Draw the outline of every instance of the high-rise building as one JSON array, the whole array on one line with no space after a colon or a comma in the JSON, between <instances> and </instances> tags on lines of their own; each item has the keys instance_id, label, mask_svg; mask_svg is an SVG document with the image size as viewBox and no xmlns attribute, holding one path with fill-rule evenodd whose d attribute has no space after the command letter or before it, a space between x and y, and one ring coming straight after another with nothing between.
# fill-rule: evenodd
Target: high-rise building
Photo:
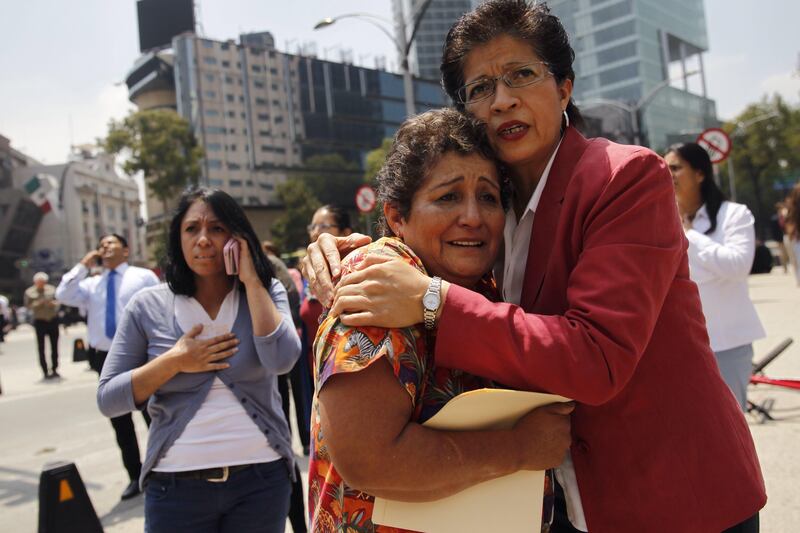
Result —
<instances>
[{"instance_id":1,"label":"high-rise building","mask_svg":"<svg viewBox=\"0 0 800 533\"><path fill-rule=\"evenodd\" d=\"M565 26L576 54L575 66L576 78L573 96L589 120L589 134L606 136L621 142L635 142L639 125L639 140L660 151L681 135L695 135L706 127L717 124L715 102L706 96L705 73L702 54L709 49L703 0L549 0L547 4ZM442 46L449 28L463 12L480 4L483 0L432 0L423 17L411 53L412 68L423 78L438 79ZM396 25L411 18L423 0L392 0Z\"/></svg>"},{"instance_id":2,"label":"high-rise building","mask_svg":"<svg viewBox=\"0 0 800 533\"><path fill-rule=\"evenodd\" d=\"M130 99L141 109L160 107L172 108L189 121L204 151L201 183L225 189L245 207L277 205L276 186L294 172L302 171L307 160L314 155L337 153L363 171L366 154L392 135L406 117L402 77L398 74L287 53L275 49L273 36L267 32L241 35L239 42L214 40L187 33L174 37L171 49L146 54L139 59L127 78ZM417 112L446 105L445 97L437 82L416 79L413 83ZM150 198L147 205L149 220L154 226L162 218L163 206ZM155 234L148 230L148 239Z\"/></svg>"},{"instance_id":3,"label":"high-rise building","mask_svg":"<svg viewBox=\"0 0 800 533\"><path fill-rule=\"evenodd\" d=\"M410 66L413 72L421 78L438 81L440 77L440 67L443 45L448 31L454 22L463 14L478 4L481 0L432 0L426 9L420 23L410 50ZM425 0L392 0L393 14L395 21L395 31L398 32L407 26L411 26ZM408 27L406 32L408 37L412 28Z\"/></svg>"},{"instance_id":4,"label":"high-rise building","mask_svg":"<svg viewBox=\"0 0 800 533\"><path fill-rule=\"evenodd\" d=\"M641 140L660 152L675 138L683 134L696 134L716 122L716 103L706 96L705 74L702 53L709 50L703 0L551 0L548 4L567 29L576 53L576 78L574 98L588 116L617 116L623 125L630 125L629 132L622 131L621 140L631 141L635 113L640 124ZM624 103L630 110L616 109L603 102L608 100Z\"/></svg>"}]
</instances>

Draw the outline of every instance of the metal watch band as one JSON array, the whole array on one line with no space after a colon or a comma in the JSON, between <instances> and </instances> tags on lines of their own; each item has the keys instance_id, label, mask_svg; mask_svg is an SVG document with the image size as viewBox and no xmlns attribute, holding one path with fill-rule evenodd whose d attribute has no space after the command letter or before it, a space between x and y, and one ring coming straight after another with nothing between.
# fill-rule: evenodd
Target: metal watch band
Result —
<instances>
[{"instance_id":1,"label":"metal watch band","mask_svg":"<svg viewBox=\"0 0 800 533\"><path fill-rule=\"evenodd\" d=\"M442 280L439 276L434 276L431 281L423 299L423 311L424 325L426 329L431 330L435 329L436 325L436 312L441 304L441 284ZM425 297L430 294L436 296L437 303L436 307L432 309L427 307L424 303Z\"/></svg>"}]
</instances>

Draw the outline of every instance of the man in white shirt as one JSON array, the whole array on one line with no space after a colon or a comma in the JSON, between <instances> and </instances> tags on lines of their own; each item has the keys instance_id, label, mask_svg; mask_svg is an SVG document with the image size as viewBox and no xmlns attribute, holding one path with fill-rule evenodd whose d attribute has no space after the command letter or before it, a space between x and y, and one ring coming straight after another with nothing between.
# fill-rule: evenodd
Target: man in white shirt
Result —
<instances>
[{"instance_id":1,"label":"man in white shirt","mask_svg":"<svg viewBox=\"0 0 800 533\"><path fill-rule=\"evenodd\" d=\"M160 282L151 270L128 265L129 248L125 238L116 234L109 234L102 237L97 250L90 251L74 268L64 275L56 291L56 298L64 304L87 309L89 356L90 367L100 373L122 313L129 300L140 290ZM130 482L120 499L129 499L139 494L138 480L141 469L141 460L131 413L110 419L122 454L123 462L130 478ZM88 277L90 269L100 263L105 268L100 276ZM149 418L143 409L142 413L149 426Z\"/></svg>"}]
</instances>

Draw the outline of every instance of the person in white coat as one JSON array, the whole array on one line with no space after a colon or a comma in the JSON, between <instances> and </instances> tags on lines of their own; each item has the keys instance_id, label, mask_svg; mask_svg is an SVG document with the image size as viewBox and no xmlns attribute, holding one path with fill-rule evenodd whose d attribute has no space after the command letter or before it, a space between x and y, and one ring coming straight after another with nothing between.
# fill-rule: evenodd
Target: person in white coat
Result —
<instances>
[{"instance_id":1,"label":"person in white coat","mask_svg":"<svg viewBox=\"0 0 800 533\"><path fill-rule=\"evenodd\" d=\"M752 267L755 250L754 218L747 206L725 200L724 195L714 181L712 166L708 153L696 143L684 143L671 146L664 157L673 176L677 203L688 242L688 254L691 279L697 284L707 325L711 348L714 352L723 378L744 410L747 406L746 391L752 371L753 341L766 335L748 292L747 278Z\"/></svg>"}]
</instances>

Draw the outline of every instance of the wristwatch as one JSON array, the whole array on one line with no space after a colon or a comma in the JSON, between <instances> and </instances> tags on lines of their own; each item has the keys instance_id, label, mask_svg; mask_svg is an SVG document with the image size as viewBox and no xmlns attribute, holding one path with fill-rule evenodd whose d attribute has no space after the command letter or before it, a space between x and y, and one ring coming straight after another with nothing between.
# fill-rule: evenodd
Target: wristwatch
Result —
<instances>
[{"instance_id":1,"label":"wristwatch","mask_svg":"<svg viewBox=\"0 0 800 533\"><path fill-rule=\"evenodd\" d=\"M441 277L435 276L431 279L429 286L422 299L423 307L424 327L429 330L433 330L436 326L436 313L440 306L441 302Z\"/></svg>"}]
</instances>

